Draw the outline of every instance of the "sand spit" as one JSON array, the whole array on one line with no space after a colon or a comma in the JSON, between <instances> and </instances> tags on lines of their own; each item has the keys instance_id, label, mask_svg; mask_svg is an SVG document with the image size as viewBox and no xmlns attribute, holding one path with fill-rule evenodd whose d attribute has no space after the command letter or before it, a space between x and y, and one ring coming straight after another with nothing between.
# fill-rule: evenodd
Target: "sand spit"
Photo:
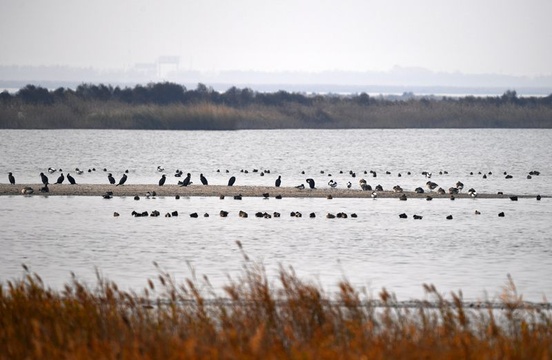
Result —
<instances>
[{"instance_id":1,"label":"sand spit","mask_svg":"<svg viewBox=\"0 0 552 360\"><path fill-rule=\"evenodd\" d=\"M43 186L38 184L0 184L0 196L22 195L22 189L29 187L33 189L33 195L68 196L101 196L110 191L116 196L144 196L148 192L155 191L157 196L181 196L218 197L222 196L229 197L240 195L244 197L262 197L266 195L273 197L277 196L303 198L309 197L322 198L368 198L372 197L372 191L368 191L348 189L298 189L291 187L239 186L211 185L206 186L200 185L192 185L185 187L174 185L167 185L161 186L149 184L132 184L120 186L99 184L81 184L73 185L67 184L49 185L49 193L42 193L38 190ZM399 193L392 191L377 191L377 198L399 198L403 193L409 198L425 198L429 195L434 198L451 198L448 194L427 193L419 194L413 191L406 191ZM483 194L479 193L476 198L507 198L514 196L521 198L533 198L538 195L496 194ZM453 195L458 199L472 197L467 192Z\"/></svg>"}]
</instances>

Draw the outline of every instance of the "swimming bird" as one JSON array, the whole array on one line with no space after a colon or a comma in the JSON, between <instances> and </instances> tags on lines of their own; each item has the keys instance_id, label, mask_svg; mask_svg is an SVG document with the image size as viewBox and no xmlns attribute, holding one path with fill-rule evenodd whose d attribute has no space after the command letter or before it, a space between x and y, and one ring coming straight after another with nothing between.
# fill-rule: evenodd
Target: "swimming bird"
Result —
<instances>
[{"instance_id":1,"label":"swimming bird","mask_svg":"<svg viewBox=\"0 0 552 360\"><path fill-rule=\"evenodd\" d=\"M57 180L55 184L62 184L65 179L64 175L62 174L64 173L61 173Z\"/></svg>"},{"instance_id":2,"label":"swimming bird","mask_svg":"<svg viewBox=\"0 0 552 360\"><path fill-rule=\"evenodd\" d=\"M49 167L48 170L49 173L52 174L57 171L57 170L51 167Z\"/></svg>"},{"instance_id":3,"label":"swimming bird","mask_svg":"<svg viewBox=\"0 0 552 360\"><path fill-rule=\"evenodd\" d=\"M414 216L413 214L413 218L416 220L420 220L424 217L423 216L415 214Z\"/></svg>"},{"instance_id":4,"label":"swimming bird","mask_svg":"<svg viewBox=\"0 0 552 360\"><path fill-rule=\"evenodd\" d=\"M336 188L337 186L337 182L332 179L328 182L328 185L333 188Z\"/></svg>"},{"instance_id":5,"label":"swimming bird","mask_svg":"<svg viewBox=\"0 0 552 360\"><path fill-rule=\"evenodd\" d=\"M445 218L448 220L452 220L453 218L453 216L451 215L449 215Z\"/></svg>"},{"instance_id":6,"label":"swimming bird","mask_svg":"<svg viewBox=\"0 0 552 360\"><path fill-rule=\"evenodd\" d=\"M375 199L375 197L376 199L378 195L376 191L374 191L371 193L371 197Z\"/></svg>"},{"instance_id":7,"label":"swimming bird","mask_svg":"<svg viewBox=\"0 0 552 360\"><path fill-rule=\"evenodd\" d=\"M236 178L237 177L234 176L230 177L230 178L228 182L228 186L233 186L236 180Z\"/></svg>"},{"instance_id":8,"label":"swimming bird","mask_svg":"<svg viewBox=\"0 0 552 360\"><path fill-rule=\"evenodd\" d=\"M160 185L158 186L163 186L166 180L166 176L167 175L163 174L158 183Z\"/></svg>"},{"instance_id":9,"label":"swimming bird","mask_svg":"<svg viewBox=\"0 0 552 360\"><path fill-rule=\"evenodd\" d=\"M126 173L124 174L123 175L119 181L119 183L115 186L124 185L127 180L127 176Z\"/></svg>"},{"instance_id":10,"label":"swimming bird","mask_svg":"<svg viewBox=\"0 0 552 360\"><path fill-rule=\"evenodd\" d=\"M157 166L157 171L159 172L163 172L165 169L160 166Z\"/></svg>"},{"instance_id":11,"label":"swimming bird","mask_svg":"<svg viewBox=\"0 0 552 360\"><path fill-rule=\"evenodd\" d=\"M82 175L84 171L79 169L80 168L75 168L75 172L79 175Z\"/></svg>"},{"instance_id":12,"label":"swimming bird","mask_svg":"<svg viewBox=\"0 0 552 360\"><path fill-rule=\"evenodd\" d=\"M11 185L15 184L15 178L12 173L13 172L9 172L8 175L8 177L10 184L13 184Z\"/></svg>"},{"instance_id":13,"label":"swimming bird","mask_svg":"<svg viewBox=\"0 0 552 360\"><path fill-rule=\"evenodd\" d=\"M408 218L407 214L403 213L401 213L400 215L399 213L399 218L404 219Z\"/></svg>"},{"instance_id":14,"label":"swimming bird","mask_svg":"<svg viewBox=\"0 0 552 360\"><path fill-rule=\"evenodd\" d=\"M208 185L208 182L205 176L201 173L200 176L200 181L201 181L203 185Z\"/></svg>"},{"instance_id":15,"label":"swimming bird","mask_svg":"<svg viewBox=\"0 0 552 360\"><path fill-rule=\"evenodd\" d=\"M278 187L282 186L281 185L281 175L279 175L275 182L275 186Z\"/></svg>"},{"instance_id":16,"label":"swimming bird","mask_svg":"<svg viewBox=\"0 0 552 360\"><path fill-rule=\"evenodd\" d=\"M188 172L186 178L184 178L184 180L180 182L179 180L178 185L183 186L187 186L191 184L191 174L189 173Z\"/></svg>"},{"instance_id":17,"label":"swimming bird","mask_svg":"<svg viewBox=\"0 0 552 360\"><path fill-rule=\"evenodd\" d=\"M228 211L221 210L219 214L220 214L220 217L227 217L228 215Z\"/></svg>"},{"instance_id":18,"label":"swimming bird","mask_svg":"<svg viewBox=\"0 0 552 360\"><path fill-rule=\"evenodd\" d=\"M352 183L350 182L351 181L347 182L347 187L349 190L352 186Z\"/></svg>"},{"instance_id":19,"label":"swimming bird","mask_svg":"<svg viewBox=\"0 0 552 360\"><path fill-rule=\"evenodd\" d=\"M315 189L315 183L314 179L310 178L309 178L307 179L306 180L306 181L309 185L310 189Z\"/></svg>"},{"instance_id":20,"label":"swimming bird","mask_svg":"<svg viewBox=\"0 0 552 360\"><path fill-rule=\"evenodd\" d=\"M115 182L116 182L114 177L113 177L111 173L109 173L108 176L108 180L110 184L115 184Z\"/></svg>"},{"instance_id":21,"label":"swimming bird","mask_svg":"<svg viewBox=\"0 0 552 360\"><path fill-rule=\"evenodd\" d=\"M73 185L77 183L76 182L74 178L69 174L71 173L68 173L66 177L68 178L66 179L70 182L69 183Z\"/></svg>"},{"instance_id":22,"label":"swimming bird","mask_svg":"<svg viewBox=\"0 0 552 360\"><path fill-rule=\"evenodd\" d=\"M48 178L45 174L41 172L40 174L42 183L45 185L47 185L49 182Z\"/></svg>"}]
</instances>

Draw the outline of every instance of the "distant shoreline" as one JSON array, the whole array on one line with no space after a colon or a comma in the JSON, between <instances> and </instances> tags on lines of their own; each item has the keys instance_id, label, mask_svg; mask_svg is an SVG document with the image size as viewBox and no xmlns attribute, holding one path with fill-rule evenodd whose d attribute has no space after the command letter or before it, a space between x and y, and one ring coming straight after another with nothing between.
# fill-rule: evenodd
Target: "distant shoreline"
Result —
<instances>
[{"instance_id":1,"label":"distant shoreline","mask_svg":"<svg viewBox=\"0 0 552 360\"><path fill-rule=\"evenodd\" d=\"M7 196L24 195L21 190L27 187L33 188L33 193L26 196L102 196L108 192L112 192L114 197L139 196L144 196L148 193L155 192L156 196L169 197L179 196L186 197L232 197L241 195L243 197L263 197L267 195L271 198L278 196L284 197L301 198L372 198L372 191L345 189L299 189L292 187L257 186L193 185L185 187L175 185L135 184L119 186L103 184L79 184L75 185L65 184L55 184L49 185L49 192L43 193L38 190L44 186L40 184L0 184L0 196ZM452 196L448 194L426 193L418 193L411 191L398 192L390 191L377 191L377 198L398 198L404 194L407 198L424 198L428 197L448 199ZM520 198L536 198L537 195L499 194L480 193L476 198L498 199L516 196ZM463 199L473 197L466 193L454 194L454 198ZM541 195L545 199L551 195Z\"/></svg>"}]
</instances>

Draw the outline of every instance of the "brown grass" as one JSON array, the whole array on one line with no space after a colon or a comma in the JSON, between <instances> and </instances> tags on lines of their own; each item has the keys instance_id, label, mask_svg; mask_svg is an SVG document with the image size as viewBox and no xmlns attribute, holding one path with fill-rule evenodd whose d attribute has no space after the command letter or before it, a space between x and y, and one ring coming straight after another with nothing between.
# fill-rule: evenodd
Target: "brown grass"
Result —
<instances>
[{"instance_id":1,"label":"brown grass","mask_svg":"<svg viewBox=\"0 0 552 360\"><path fill-rule=\"evenodd\" d=\"M516 292L512 280L508 283L499 309L492 307L471 308L465 305L461 294L452 294L452 301L446 301L431 284L424 287L432 301L419 301L415 307L404 307L384 288L376 301L362 301L362 295L347 282L340 283L338 294L330 296L317 286L299 279L292 270L281 268L278 281L272 285L261 265L250 262L244 253L244 270L240 279L230 280L221 297L210 285L207 278L186 280L184 284L176 284L168 273L161 272L156 282L148 280L149 286L140 293L122 291L117 285L98 276L96 289L90 289L74 278L63 290L56 291L46 287L38 275L26 271L23 279L10 281L0 287L0 359L118 358L126 359L216 358L227 359L290 358L313 359L397 359L401 358L546 359L552 355L552 319L549 309L527 306Z\"/></svg>"}]
</instances>

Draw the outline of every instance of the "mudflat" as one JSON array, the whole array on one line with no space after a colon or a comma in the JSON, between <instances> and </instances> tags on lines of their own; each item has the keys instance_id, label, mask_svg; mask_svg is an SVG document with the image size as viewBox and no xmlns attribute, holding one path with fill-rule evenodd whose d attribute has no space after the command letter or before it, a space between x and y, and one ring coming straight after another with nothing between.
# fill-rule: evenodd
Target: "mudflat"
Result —
<instances>
[{"instance_id":1,"label":"mudflat","mask_svg":"<svg viewBox=\"0 0 552 360\"><path fill-rule=\"evenodd\" d=\"M29 188L33 190L31 195L72 196L101 196L111 191L113 196L144 196L148 193L155 192L157 196L175 196L218 197L223 196L262 197L266 196L273 197L279 196L284 197L350 198L368 198L373 197L373 192L356 189L337 189L333 188L315 189L298 189L294 187L254 186L198 185L183 186L175 185L167 185L161 186L149 184L112 185L100 184L52 184L48 186L48 193L41 192L42 184L0 184L0 196L24 195L23 189ZM396 192L392 191L377 191L375 195L379 198L399 198L404 195L408 198L425 198L429 195L433 198L451 198L450 194L427 193L417 193L413 191ZM538 196L530 195L477 193L477 198L506 198L514 196L521 198L529 198ZM454 198L471 198L471 194L465 193L453 194ZM550 197L544 195L541 197Z\"/></svg>"}]
</instances>

